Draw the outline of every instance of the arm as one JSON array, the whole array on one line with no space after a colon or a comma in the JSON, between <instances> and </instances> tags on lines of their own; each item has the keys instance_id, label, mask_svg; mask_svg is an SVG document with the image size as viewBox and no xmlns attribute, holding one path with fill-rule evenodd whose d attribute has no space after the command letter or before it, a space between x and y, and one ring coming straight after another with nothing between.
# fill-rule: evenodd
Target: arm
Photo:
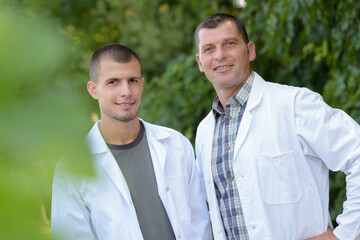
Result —
<instances>
[{"instance_id":1,"label":"arm","mask_svg":"<svg viewBox=\"0 0 360 240\"><path fill-rule=\"evenodd\" d=\"M307 240L338 240L338 238L333 234L333 230L329 227L328 228L327 232L326 232L322 234L321 235L306 239Z\"/></svg>"},{"instance_id":2,"label":"arm","mask_svg":"<svg viewBox=\"0 0 360 240\"><path fill-rule=\"evenodd\" d=\"M207 203L208 201L206 191L205 181L203 171L202 159L201 152L199 148L199 141L200 141L198 137L196 137L195 141L195 152L196 156L195 161L196 167L199 174L199 178L201 183L201 187L204 193L205 199ZM197 136L199 135L197 132Z\"/></svg>"},{"instance_id":3,"label":"arm","mask_svg":"<svg viewBox=\"0 0 360 240\"><path fill-rule=\"evenodd\" d=\"M324 103L320 95L311 92L307 90L302 90L296 97L295 115L297 132L304 149L305 153L310 155L322 161L327 167L333 171L343 171L346 175L346 193L347 199L344 203L344 212L337 217L338 227L335 228L334 235L340 239L358 239L360 236L360 145L360 126L344 112L337 109L333 109Z\"/></svg>"},{"instance_id":4,"label":"arm","mask_svg":"<svg viewBox=\"0 0 360 240\"><path fill-rule=\"evenodd\" d=\"M204 186L194 157L194 153L192 147L190 143L188 143L188 147L186 151L188 154L187 158L191 164L191 168L189 170L190 174L189 183L189 195L191 199L190 202L192 225L197 226L194 228L199 231L201 235L203 240L208 240L212 239L210 226L209 215L205 199L206 197Z\"/></svg>"},{"instance_id":5,"label":"arm","mask_svg":"<svg viewBox=\"0 0 360 240\"><path fill-rule=\"evenodd\" d=\"M52 232L51 230L52 239L91 239L98 239L93 234L90 222L90 213L82 199L79 193L74 186L72 181L70 179L74 180L73 176L68 175L64 171L60 171L57 166L53 182L52 204L51 209L51 222Z\"/></svg>"}]
</instances>

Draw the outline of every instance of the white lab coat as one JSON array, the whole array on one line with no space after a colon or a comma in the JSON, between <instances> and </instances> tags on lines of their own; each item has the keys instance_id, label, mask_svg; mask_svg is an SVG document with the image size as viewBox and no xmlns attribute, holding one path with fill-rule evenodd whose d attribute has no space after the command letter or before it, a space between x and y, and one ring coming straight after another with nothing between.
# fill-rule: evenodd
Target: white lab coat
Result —
<instances>
[{"instance_id":1,"label":"white lab coat","mask_svg":"<svg viewBox=\"0 0 360 240\"><path fill-rule=\"evenodd\" d=\"M323 102L321 96L307 89L287 86L266 82L256 73L253 85L237 136L234 151L233 168L250 239L257 240L296 240L308 238L325 232L331 223L328 211L329 195L328 169L335 171L342 171L347 175L346 180L347 200L344 204L344 212L336 218L339 225L334 231L334 235L343 240L360 239L360 129L358 124L342 111L331 108ZM211 158L215 124L213 113L211 112L199 125L196 138L196 156L206 188L214 237L217 240L222 240L226 239L214 188L214 183L211 168Z\"/></svg>"},{"instance_id":2,"label":"white lab coat","mask_svg":"<svg viewBox=\"0 0 360 240\"><path fill-rule=\"evenodd\" d=\"M96 177L91 179L74 177L63 171L63 161L59 162L56 169L53 184L52 209L52 237L56 238L58 234L64 235L59 239L86 240L94 239L113 240L138 240L143 239L129 190L126 182L117 163L106 144L98 128L99 122L93 127L87 137L94 160L88 163L94 163ZM158 193L168 214L170 221L177 239L198 239L211 239L211 233L208 212L203 191L200 184L199 173L195 163L193 149L189 141L179 133L170 129L150 124L143 121L156 177Z\"/></svg>"}]
</instances>

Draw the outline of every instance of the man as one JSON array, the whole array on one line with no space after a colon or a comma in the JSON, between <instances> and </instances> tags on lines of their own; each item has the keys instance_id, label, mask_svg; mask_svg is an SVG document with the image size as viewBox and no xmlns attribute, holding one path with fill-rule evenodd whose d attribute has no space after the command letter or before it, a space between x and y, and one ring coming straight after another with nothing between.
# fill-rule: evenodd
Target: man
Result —
<instances>
[{"instance_id":1,"label":"man","mask_svg":"<svg viewBox=\"0 0 360 240\"><path fill-rule=\"evenodd\" d=\"M203 20L196 29L195 37L198 51L196 58L200 71L204 73L213 86L217 94L210 113L199 125L196 137L196 156L205 182L214 239L251 239L262 240L269 239L294 240L311 238L316 239L360 239L360 129L358 124L342 111L330 108L319 95L304 88L292 87L266 82L256 73L251 70L250 62L256 59L255 45L248 38L244 24L239 19L227 14L217 13ZM329 197L328 169L335 171L341 170L347 175L346 180L347 199L344 203L344 212L336 218L339 225L333 231L328 210Z\"/></svg>"},{"instance_id":2,"label":"man","mask_svg":"<svg viewBox=\"0 0 360 240\"><path fill-rule=\"evenodd\" d=\"M86 86L91 96L99 102L101 118L93 127L87 137L93 158L88 164L93 164L95 171L95 177L91 178L71 176L62 169L62 161L58 165L54 177L52 203L52 237L63 239L125 239L129 240L150 239L211 239L211 234L206 203L201 187L200 177L195 163L192 145L183 135L171 129L150 124L140 119L138 115L144 83L140 59L136 53L127 47L117 44L110 44L100 48L93 54L90 65L90 80Z\"/></svg>"}]
</instances>

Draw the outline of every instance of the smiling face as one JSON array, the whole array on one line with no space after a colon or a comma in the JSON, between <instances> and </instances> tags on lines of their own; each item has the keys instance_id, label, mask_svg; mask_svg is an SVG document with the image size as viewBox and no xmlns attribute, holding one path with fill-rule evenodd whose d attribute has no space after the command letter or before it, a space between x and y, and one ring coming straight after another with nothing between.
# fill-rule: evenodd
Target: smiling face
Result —
<instances>
[{"instance_id":1,"label":"smiling face","mask_svg":"<svg viewBox=\"0 0 360 240\"><path fill-rule=\"evenodd\" d=\"M87 87L90 94L94 99L98 100L100 108L102 120L112 120L124 122L127 122L138 119L138 114L140 107L144 80L141 76L141 65L133 56L130 61L126 63L119 63L107 57L103 57L99 63L96 81L89 81Z\"/></svg>"},{"instance_id":2,"label":"smiling face","mask_svg":"<svg viewBox=\"0 0 360 240\"><path fill-rule=\"evenodd\" d=\"M200 71L205 73L206 76L213 85L219 97L221 102L228 100L240 88L243 83L251 74L250 62L256 58L254 42L245 43L241 35L238 31L235 24L231 21L226 21L214 28L204 28L199 31L199 42L198 47L199 51L196 56L196 58Z\"/></svg>"}]
</instances>

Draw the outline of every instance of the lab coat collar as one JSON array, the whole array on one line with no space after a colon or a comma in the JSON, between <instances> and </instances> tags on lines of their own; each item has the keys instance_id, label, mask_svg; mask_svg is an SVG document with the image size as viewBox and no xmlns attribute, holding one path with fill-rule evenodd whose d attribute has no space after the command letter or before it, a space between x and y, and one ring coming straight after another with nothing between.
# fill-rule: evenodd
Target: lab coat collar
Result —
<instances>
[{"instance_id":1,"label":"lab coat collar","mask_svg":"<svg viewBox=\"0 0 360 240\"><path fill-rule=\"evenodd\" d=\"M100 165L106 172L113 182L117 187L129 204L131 204L131 198L130 193L128 189L126 181L118 166L116 161L108 147L100 132L99 128L100 120L95 123L93 127L90 131L87 137L88 143L90 147L90 152L94 155L95 163ZM165 128L153 125L144 121L140 119L144 124L145 129L151 155L154 167L154 169L157 181L159 194L163 202L165 198L165 190L163 186L165 181L162 173L164 169L165 165L166 155L166 148L162 142L169 137L170 137L170 133Z\"/></svg>"},{"instance_id":2,"label":"lab coat collar","mask_svg":"<svg viewBox=\"0 0 360 240\"><path fill-rule=\"evenodd\" d=\"M164 130L163 127L157 126L154 125L147 122L146 122L140 118L140 121L142 121L144 125L147 136L148 135L154 138L158 141L160 141L164 140L169 137L170 137L170 133L169 132Z\"/></svg>"},{"instance_id":3,"label":"lab coat collar","mask_svg":"<svg viewBox=\"0 0 360 240\"><path fill-rule=\"evenodd\" d=\"M94 125L90 131L87 136L87 140L90 147L90 153L95 154L99 154L104 153L108 151L108 147L102 136L100 131L99 128L101 121L102 120L98 120ZM154 138L159 141L163 140L169 137L170 136L169 132L165 131L160 131L162 130L158 128L154 129L152 124L148 123L141 119L139 120L143 122L145 128L146 134L150 137Z\"/></svg>"},{"instance_id":4,"label":"lab coat collar","mask_svg":"<svg viewBox=\"0 0 360 240\"><path fill-rule=\"evenodd\" d=\"M255 75L254 80L251 92L250 93L246 108L244 115L247 113L251 112L260 102L264 92L265 82L260 75L259 75L255 72L254 71ZM206 132L214 132L215 126L215 119L213 114L211 110L209 113L201 124L204 125L207 130ZM213 138L209 139L208 137L207 140L212 142Z\"/></svg>"},{"instance_id":5,"label":"lab coat collar","mask_svg":"<svg viewBox=\"0 0 360 240\"><path fill-rule=\"evenodd\" d=\"M255 76L252 88L243 117L241 121L239 132L235 143L234 154L235 159L238 152L240 148L248 133L250 126L252 118L251 112L258 106L261 100L264 93L265 81L255 72ZM211 159L212 148L214 136L215 128L215 118L211 110L209 113L201 123L201 124L204 129L201 141L203 145L204 149L204 159ZM211 165L211 161L204 161L204 167L208 172L208 176L212 176Z\"/></svg>"},{"instance_id":6,"label":"lab coat collar","mask_svg":"<svg viewBox=\"0 0 360 240\"><path fill-rule=\"evenodd\" d=\"M103 138L99 129L100 124L101 120L100 120L96 122L90 131L87 136L87 141L89 145L89 150L91 154L97 154L104 153L108 151L108 148L106 143Z\"/></svg>"},{"instance_id":7,"label":"lab coat collar","mask_svg":"<svg viewBox=\"0 0 360 240\"><path fill-rule=\"evenodd\" d=\"M163 172L165 167L165 163L167 151L164 142L169 136L170 138L170 134L169 132L165 130L165 128L148 123L143 121L148 141L148 144L155 172L155 175L160 176L160 171ZM157 179L158 183L163 181L164 180L159 180L157 176Z\"/></svg>"},{"instance_id":8,"label":"lab coat collar","mask_svg":"<svg viewBox=\"0 0 360 240\"><path fill-rule=\"evenodd\" d=\"M240 127L236 138L234 149L234 164L237 160L237 153L239 152L240 148L247 136L252 120L252 112L259 104L260 103L264 93L265 82L255 71L255 76L252 88L249 97L245 111L241 121Z\"/></svg>"},{"instance_id":9,"label":"lab coat collar","mask_svg":"<svg viewBox=\"0 0 360 240\"><path fill-rule=\"evenodd\" d=\"M250 111L249 112L257 106L260 102L262 98L264 92L265 84L265 80L259 75L255 72L255 76L251 92L250 93L246 108L245 112L246 111Z\"/></svg>"},{"instance_id":10,"label":"lab coat collar","mask_svg":"<svg viewBox=\"0 0 360 240\"><path fill-rule=\"evenodd\" d=\"M93 156L95 166L97 166L103 169L117 188L128 204L132 206L131 196L125 179L115 159L102 136L99 128L100 120L95 123L93 127L88 134L87 139L89 145L89 149Z\"/></svg>"}]
</instances>

